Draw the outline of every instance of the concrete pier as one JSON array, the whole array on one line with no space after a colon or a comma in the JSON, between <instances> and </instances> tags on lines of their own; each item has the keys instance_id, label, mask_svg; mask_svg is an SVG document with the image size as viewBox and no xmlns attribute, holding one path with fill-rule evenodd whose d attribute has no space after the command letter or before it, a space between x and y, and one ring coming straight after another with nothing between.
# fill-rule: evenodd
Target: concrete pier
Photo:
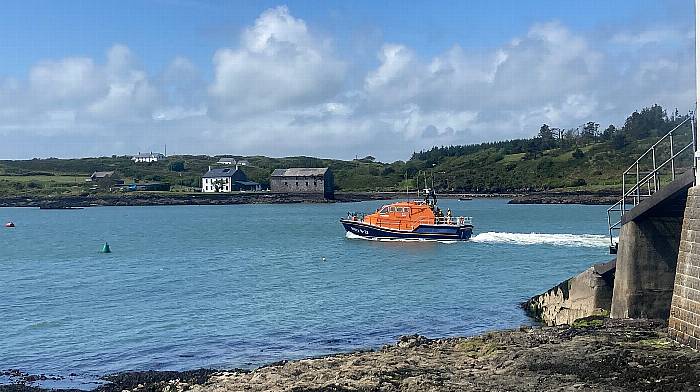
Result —
<instances>
[{"instance_id":1,"label":"concrete pier","mask_svg":"<svg viewBox=\"0 0 700 392\"><path fill-rule=\"evenodd\" d=\"M571 324L578 319L590 316L607 316L610 310L615 272L615 260L607 263L596 264L578 275L563 282L544 293L533 297L523 304L523 308L533 317L549 325L558 325Z\"/></svg>"},{"instance_id":2,"label":"concrete pier","mask_svg":"<svg viewBox=\"0 0 700 392\"><path fill-rule=\"evenodd\" d=\"M621 227L615 281L611 311L611 318L668 318L673 290L683 217L641 217L636 221L630 221Z\"/></svg>"}]
</instances>

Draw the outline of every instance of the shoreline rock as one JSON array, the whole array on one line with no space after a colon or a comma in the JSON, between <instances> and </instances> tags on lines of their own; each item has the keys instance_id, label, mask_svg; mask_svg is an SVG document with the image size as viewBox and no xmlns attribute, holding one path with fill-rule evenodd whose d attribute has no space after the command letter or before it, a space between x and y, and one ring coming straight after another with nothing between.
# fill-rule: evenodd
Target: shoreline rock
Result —
<instances>
[{"instance_id":1,"label":"shoreline rock","mask_svg":"<svg viewBox=\"0 0 700 392\"><path fill-rule=\"evenodd\" d=\"M679 345L668 338L665 321L656 320L625 320L597 318L576 323L571 327L522 327L516 330L496 331L473 337L431 339L417 335L401 337L396 344L385 346L379 350L348 353L291 361L282 361L250 371L237 369L226 371L203 370L188 372L135 372L109 376L112 383L98 388L96 392L185 392L252 391L293 392L330 391L502 391L647 391L700 390L700 353ZM5 385L0 391L37 392L38 388Z\"/></svg>"},{"instance_id":2,"label":"shoreline rock","mask_svg":"<svg viewBox=\"0 0 700 392\"><path fill-rule=\"evenodd\" d=\"M620 198L619 192L604 191L606 192L540 192L517 196L510 200L508 204L570 204L593 205L612 205L618 202Z\"/></svg>"},{"instance_id":3,"label":"shoreline rock","mask_svg":"<svg viewBox=\"0 0 700 392\"><path fill-rule=\"evenodd\" d=\"M247 204L284 204L307 203L344 203L377 200L404 199L407 193L399 192L338 192L332 200L324 199L322 195L306 194L288 194L259 192L224 194L200 194L135 192L126 194L103 194L72 196L53 196L33 195L0 197L0 207L38 207L44 209L68 210L100 206L156 206L179 205L224 205ZM438 195L443 199L462 199L466 202L471 199L492 198L500 198L509 199L509 204L566 204L611 205L618 201L617 193L553 192L534 192L532 193L451 193ZM419 198L414 194L410 194L410 198Z\"/></svg>"}]
</instances>

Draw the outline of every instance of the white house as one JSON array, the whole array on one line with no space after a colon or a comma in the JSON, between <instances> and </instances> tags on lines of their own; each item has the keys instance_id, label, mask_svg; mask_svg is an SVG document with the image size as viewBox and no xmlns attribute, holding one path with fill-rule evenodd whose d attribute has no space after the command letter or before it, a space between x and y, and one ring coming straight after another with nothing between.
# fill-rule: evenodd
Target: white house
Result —
<instances>
[{"instance_id":1,"label":"white house","mask_svg":"<svg viewBox=\"0 0 700 392\"><path fill-rule=\"evenodd\" d=\"M160 153L156 153L150 152L152 153L139 153L139 154L132 157L132 161L139 163L144 163L157 162L164 159L165 157L166 156Z\"/></svg>"},{"instance_id":2,"label":"white house","mask_svg":"<svg viewBox=\"0 0 700 392\"><path fill-rule=\"evenodd\" d=\"M243 171L237 167L235 168L210 168L208 172L202 177L202 192L207 193L218 193L222 192L227 193L235 191L259 191L261 187L258 183L249 180Z\"/></svg>"},{"instance_id":3,"label":"white house","mask_svg":"<svg viewBox=\"0 0 700 392\"><path fill-rule=\"evenodd\" d=\"M236 165L237 163L236 159L232 158L220 158L217 164L226 165Z\"/></svg>"}]
</instances>

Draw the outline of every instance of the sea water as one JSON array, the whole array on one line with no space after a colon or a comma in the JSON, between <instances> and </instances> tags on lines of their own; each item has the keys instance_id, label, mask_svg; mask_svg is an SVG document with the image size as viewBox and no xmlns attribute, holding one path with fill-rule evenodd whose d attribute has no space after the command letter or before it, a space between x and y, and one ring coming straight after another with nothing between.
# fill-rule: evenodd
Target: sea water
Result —
<instances>
[{"instance_id":1,"label":"sea water","mask_svg":"<svg viewBox=\"0 0 700 392\"><path fill-rule=\"evenodd\" d=\"M469 242L379 242L348 238L338 220L350 211L371 212L387 202L317 204L145 207L102 207L79 210L0 209L0 222L15 221L17 228L0 230L0 370L14 368L33 374L77 375L86 378L127 370L179 370L205 367L248 368L279 360L380 347L407 333L434 337L472 335L491 330L533 324L518 304L596 263L609 261L605 207L572 205L508 205L505 200L476 199L471 201L441 200L442 209L473 218L474 235ZM112 254L99 253L105 241L109 243Z\"/></svg>"}]
</instances>

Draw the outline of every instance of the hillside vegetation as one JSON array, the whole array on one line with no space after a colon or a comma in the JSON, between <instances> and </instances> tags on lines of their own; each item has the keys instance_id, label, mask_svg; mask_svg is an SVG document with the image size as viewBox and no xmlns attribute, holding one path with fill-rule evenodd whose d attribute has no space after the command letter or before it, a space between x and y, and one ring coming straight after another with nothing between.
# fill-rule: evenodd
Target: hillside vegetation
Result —
<instances>
[{"instance_id":1,"label":"hillside vegetation","mask_svg":"<svg viewBox=\"0 0 700 392\"><path fill-rule=\"evenodd\" d=\"M566 189L600 190L610 188L619 189L622 172L664 134L688 118L675 112L670 117L658 104L631 114L620 129L612 125L602 130L596 122L589 122L577 128L563 129L543 124L534 138L494 142L472 145L435 147L427 151L416 152L409 160L390 163L378 162L371 156L351 161L302 157L271 158L260 156L245 157L251 164L243 168L249 178L269 187L270 173L277 168L302 167L330 167L335 175L336 189L342 191L400 191L432 183L439 191L496 192ZM78 194L94 192L84 180L94 171L114 171L128 183L160 181L171 183L173 191L192 192L199 188L202 175L222 157L178 155L168 157L165 161L147 164L132 162L129 156L121 156L75 159L43 159L0 161L0 195L41 194L45 195ZM685 121L673 143L676 149L691 142L690 121ZM668 145L659 145L657 162L663 161ZM691 154L687 154L686 167L691 164Z\"/></svg>"}]
</instances>

